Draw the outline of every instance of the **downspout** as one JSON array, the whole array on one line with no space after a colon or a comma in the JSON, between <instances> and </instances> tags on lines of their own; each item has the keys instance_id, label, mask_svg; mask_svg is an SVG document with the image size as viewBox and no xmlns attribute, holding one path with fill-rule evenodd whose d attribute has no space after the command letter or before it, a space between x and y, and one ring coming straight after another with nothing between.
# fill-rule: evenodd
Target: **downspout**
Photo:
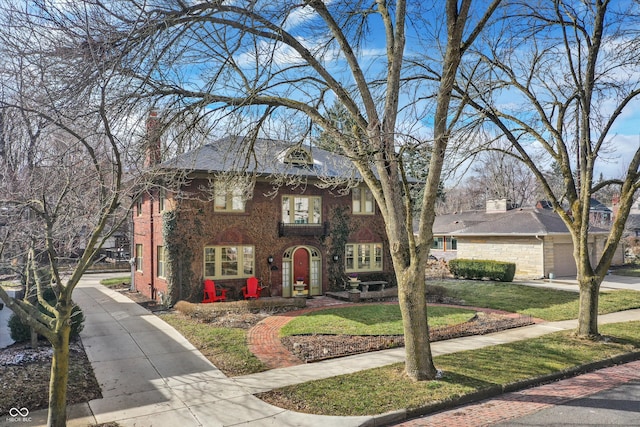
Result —
<instances>
[{"instance_id":1,"label":"downspout","mask_svg":"<svg viewBox=\"0 0 640 427\"><path fill-rule=\"evenodd\" d=\"M150 256L151 260L150 283L150 295L151 299L155 301L155 269L158 267L155 265L154 250L154 235L155 231L154 226L154 214L153 199L154 198L150 197Z\"/></svg>"},{"instance_id":2,"label":"downspout","mask_svg":"<svg viewBox=\"0 0 640 427\"><path fill-rule=\"evenodd\" d=\"M135 258L136 260L135 245L135 215L134 210L132 210L130 239L130 259L129 259L131 279L130 286L130 291L135 293L136 289L135 278L136 265Z\"/></svg>"}]
</instances>

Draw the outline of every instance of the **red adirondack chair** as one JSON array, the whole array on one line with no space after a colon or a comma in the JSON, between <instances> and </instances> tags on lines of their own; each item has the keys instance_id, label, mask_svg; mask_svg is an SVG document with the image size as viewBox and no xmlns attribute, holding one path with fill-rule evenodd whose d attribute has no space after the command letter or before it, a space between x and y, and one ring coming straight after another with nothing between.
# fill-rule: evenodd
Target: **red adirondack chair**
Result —
<instances>
[{"instance_id":1,"label":"red adirondack chair","mask_svg":"<svg viewBox=\"0 0 640 427\"><path fill-rule=\"evenodd\" d=\"M202 303L211 303L219 301L226 301L226 296L227 290L222 288L217 289L213 280L207 279L204 283L204 295Z\"/></svg>"},{"instance_id":2,"label":"red adirondack chair","mask_svg":"<svg viewBox=\"0 0 640 427\"><path fill-rule=\"evenodd\" d=\"M263 288L259 286L257 277L251 277L247 279L247 284L244 288L243 286L242 289L244 299L253 299L251 298L257 299L260 297L260 293Z\"/></svg>"}]
</instances>

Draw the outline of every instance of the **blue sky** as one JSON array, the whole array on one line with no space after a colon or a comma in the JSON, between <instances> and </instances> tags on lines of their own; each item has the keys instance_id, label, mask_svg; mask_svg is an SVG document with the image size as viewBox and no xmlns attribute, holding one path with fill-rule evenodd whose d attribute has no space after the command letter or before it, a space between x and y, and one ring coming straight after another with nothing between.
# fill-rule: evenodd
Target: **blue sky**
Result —
<instances>
[{"instance_id":1,"label":"blue sky","mask_svg":"<svg viewBox=\"0 0 640 427\"><path fill-rule=\"evenodd\" d=\"M638 146L640 139L640 130L636 124L638 120L639 102L628 106L624 113L620 116L611 136L611 142L608 152L602 156L602 161L597 165L596 175L602 172L605 177L619 177L625 165L625 159L629 158ZM384 36L379 23L380 17L371 20L370 33L366 40L366 44L359 53L363 65L369 76L380 72L385 68L384 49ZM298 8L289 15L285 28L311 49L319 43L321 36L313 38L309 29L319 18L310 12L310 8ZM405 129L410 129L423 137L428 137L432 121L428 112L425 117L418 121L413 117L400 118L400 125ZM299 57L288 47L277 48L275 59L276 63L285 67L294 65L300 61ZM332 70L338 72L346 70L343 58L328 52L325 59L325 65ZM419 38L413 33L409 33L406 51L409 56L417 52L424 53L420 50L426 47L415 43ZM254 55L246 51L239 52L235 59L241 65L249 67L255 65L256 59ZM437 6L432 6L423 13L433 15L432 23L444 14ZM296 96L296 91L291 91L292 98ZM345 77L345 81L350 82L349 77ZM334 3L328 0L328 4ZM439 3L429 3L434 5Z\"/></svg>"}]
</instances>

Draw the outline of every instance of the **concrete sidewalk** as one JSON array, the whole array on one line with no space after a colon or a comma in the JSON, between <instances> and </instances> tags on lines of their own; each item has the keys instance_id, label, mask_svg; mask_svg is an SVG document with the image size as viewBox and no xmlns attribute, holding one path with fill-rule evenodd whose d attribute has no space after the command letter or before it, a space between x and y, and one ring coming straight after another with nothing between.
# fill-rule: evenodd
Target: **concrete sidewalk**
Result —
<instances>
[{"instance_id":1,"label":"concrete sidewalk","mask_svg":"<svg viewBox=\"0 0 640 427\"><path fill-rule=\"evenodd\" d=\"M258 392L404 361L404 349L400 348L278 369L229 379L214 366L176 330L125 296L98 284L106 275L85 275L74 294L74 299L82 308L86 316L85 327L81 334L82 340L98 381L102 388L103 397L83 405L75 405L71 408L69 426L85 426L92 423L116 422L122 426L183 426L229 426L241 424L252 426L311 426L320 425L343 426L383 425L393 421L380 416L346 417L331 417L298 413L271 406L252 395ZM474 336L432 343L433 354L437 355L478 348L540 336L551 332L576 328L577 320L559 322L549 322L482 336ZM600 316L600 324L640 319L640 309ZM33 426L46 421L46 411L33 412Z\"/></svg>"},{"instance_id":2,"label":"concrete sidewalk","mask_svg":"<svg viewBox=\"0 0 640 427\"><path fill-rule=\"evenodd\" d=\"M74 299L82 308L86 316L85 327L81 334L82 341L98 381L102 388L103 398L91 401L83 408L74 408L78 416L86 416L70 420L69 425L87 425L87 420L96 423L116 422L121 426L185 427L196 426L228 426L240 424L259 426L305 426L325 424L339 426L357 426L367 422L372 417L328 417L296 413L272 406L253 396L255 388L246 386L235 378L227 378L181 335L176 330L128 298L99 284L105 275L86 275L74 293Z\"/></svg>"}]
</instances>

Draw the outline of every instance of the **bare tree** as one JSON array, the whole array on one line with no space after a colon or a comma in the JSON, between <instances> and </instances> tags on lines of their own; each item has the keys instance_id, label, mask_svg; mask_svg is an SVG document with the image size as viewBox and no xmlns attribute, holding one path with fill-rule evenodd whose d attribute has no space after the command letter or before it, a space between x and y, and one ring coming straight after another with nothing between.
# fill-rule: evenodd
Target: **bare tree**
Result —
<instances>
[{"instance_id":1,"label":"bare tree","mask_svg":"<svg viewBox=\"0 0 640 427\"><path fill-rule=\"evenodd\" d=\"M486 197L491 198L506 198L510 200L518 206L530 205L535 202L535 197L537 193L537 183L534 175L524 164L511 156L498 151L487 151L480 154L473 167L474 178L470 178L486 188Z\"/></svg>"},{"instance_id":2,"label":"bare tree","mask_svg":"<svg viewBox=\"0 0 640 427\"><path fill-rule=\"evenodd\" d=\"M124 176L127 171L127 185L137 185L134 163L126 163L136 155L131 144L136 139L133 130L136 116L133 102L121 103L119 96L126 85L121 76L113 72L98 46L87 42L91 39L85 28L68 25L72 19L91 19L81 9L58 11L51 4L26 8L11 1L0 1L0 50L3 60L0 70L0 113L2 117L0 164L0 206L5 220L12 225L2 239L0 251L16 261L20 270L25 272L27 284L34 283L33 298L13 299L0 286L0 298L20 319L49 341L53 348L49 397L48 426L66 426L66 396L69 366L69 339L74 305L72 294L82 275L91 265L100 247L117 228L131 204ZM52 288L56 298L54 303L47 302L43 295L46 288Z\"/></svg>"},{"instance_id":3,"label":"bare tree","mask_svg":"<svg viewBox=\"0 0 640 427\"><path fill-rule=\"evenodd\" d=\"M622 234L636 191L640 186L640 149L618 146L614 138L616 126L622 115L640 95L640 89L637 29L640 19L635 2L557 0L552 2L547 1L514 3L511 13L520 18L511 22L509 37L496 36L477 55L482 59L474 65L475 82L458 87L465 97L483 116L497 135L502 135L513 147L514 156L528 166L538 179L554 209L566 224L572 238L580 288L579 322L577 332L581 336L598 336L598 297L600 284L609 267ZM592 263L590 259L589 226L590 197L606 185L617 185L620 196L619 210L604 246L602 256ZM625 151L629 164L622 179L594 180L595 166L611 157L617 151ZM562 177L562 185L558 187L546 170L555 164ZM544 153L543 161L535 160L536 153ZM511 96L508 103L502 95L506 93Z\"/></svg>"},{"instance_id":4,"label":"bare tree","mask_svg":"<svg viewBox=\"0 0 640 427\"><path fill-rule=\"evenodd\" d=\"M462 58L501 1L495 0L475 10L470 0L444 0L432 5L402 0L366 2L309 0L303 1L184 2L175 0L150 5L133 2L120 2L116 9L106 7L102 2L85 1L98 14L110 15L108 19L94 21L94 34L101 34L111 48L125 50L121 70L138 78L140 90L136 96L153 98L168 111L189 113L194 117L216 117L218 130L225 124L236 125L236 117L242 116L241 127L251 135L267 135L276 129L287 132L287 139L303 140L314 126L319 126L351 161L373 193L384 218L394 267L399 287L399 299L404 322L407 375L416 380L433 379L436 374L428 339L424 273L432 236L434 209L445 153L458 116L451 112L451 94ZM413 233L412 203L397 141L403 120L417 122L422 117L408 116L419 99L412 89L407 96L402 89L404 82L425 82L420 91L427 101L429 115L434 118L432 152L420 207L418 234ZM426 40L430 34L433 54L428 74L405 67L407 38ZM380 52L373 57L367 54L365 42L374 26L380 40ZM338 126L332 115L333 105L339 105L351 126L347 133ZM439 22L428 31L424 13ZM300 125L293 127L277 125L282 119L294 124L295 117ZM230 132L238 131L236 126L229 126ZM415 75L413 79L404 73L409 71Z\"/></svg>"}]
</instances>

